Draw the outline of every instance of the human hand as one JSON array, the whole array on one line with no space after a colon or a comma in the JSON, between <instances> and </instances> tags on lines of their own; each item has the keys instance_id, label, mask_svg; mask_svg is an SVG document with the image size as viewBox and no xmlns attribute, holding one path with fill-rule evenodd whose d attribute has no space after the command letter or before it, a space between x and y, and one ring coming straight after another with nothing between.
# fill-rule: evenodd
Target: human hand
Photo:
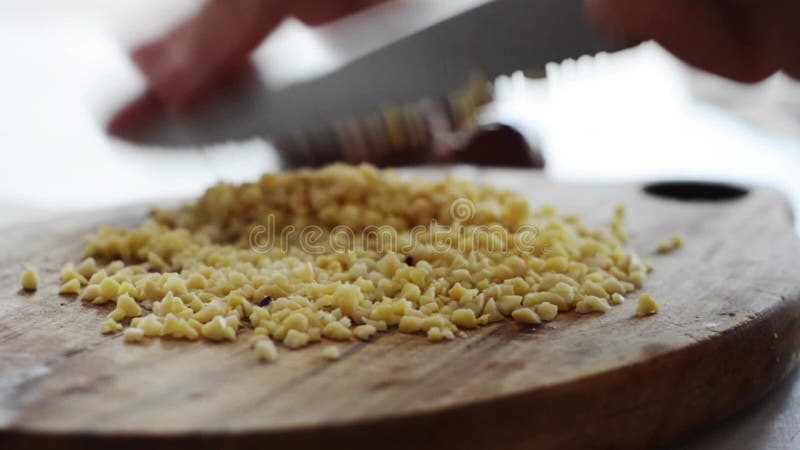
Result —
<instances>
[{"instance_id":1,"label":"human hand","mask_svg":"<svg viewBox=\"0 0 800 450\"><path fill-rule=\"evenodd\" d=\"M148 94L168 109L178 109L213 92L222 79L247 65L249 55L287 16L293 16L310 25L324 24L380 2L384 0L209 0L197 14L182 23L163 37L134 50L132 58L148 80Z\"/></svg>"},{"instance_id":2,"label":"human hand","mask_svg":"<svg viewBox=\"0 0 800 450\"><path fill-rule=\"evenodd\" d=\"M587 0L587 10L602 29L627 41L639 41L653 39L672 53L694 66L738 81L753 82L761 80L780 70L796 78L800 78L800 3L796 0Z\"/></svg>"}]
</instances>

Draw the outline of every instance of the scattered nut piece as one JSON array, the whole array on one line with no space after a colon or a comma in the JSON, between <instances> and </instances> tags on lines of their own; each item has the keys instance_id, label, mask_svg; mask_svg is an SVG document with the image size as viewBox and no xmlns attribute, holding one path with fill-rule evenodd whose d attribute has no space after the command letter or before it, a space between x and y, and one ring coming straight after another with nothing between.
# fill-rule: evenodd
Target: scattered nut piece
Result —
<instances>
[{"instance_id":1,"label":"scattered nut piece","mask_svg":"<svg viewBox=\"0 0 800 450\"><path fill-rule=\"evenodd\" d=\"M610 306L606 300L602 298L596 296L586 295L588 296L583 296L582 300L577 303L575 310L578 314L594 313L596 312L603 313L607 312L610 308Z\"/></svg>"},{"instance_id":2,"label":"scattered nut piece","mask_svg":"<svg viewBox=\"0 0 800 450\"><path fill-rule=\"evenodd\" d=\"M337 321L328 323L322 330L322 335L331 339L338 340L345 340L350 339L352 334L350 330L340 322Z\"/></svg>"},{"instance_id":3,"label":"scattered nut piece","mask_svg":"<svg viewBox=\"0 0 800 450\"><path fill-rule=\"evenodd\" d=\"M114 320L110 318L106 320L101 324L101 332L104 334L109 334L117 332L122 330L123 326Z\"/></svg>"},{"instance_id":4,"label":"scattered nut piece","mask_svg":"<svg viewBox=\"0 0 800 450\"><path fill-rule=\"evenodd\" d=\"M619 293L613 293L610 298L609 303L611 305L618 305L624 303L625 299L625 297Z\"/></svg>"},{"instance_id":5,"label":"scattered nut piece","mask_svg":"<svg viewBox=\"0 0 800 450\"><path fill-rule=\"evenodd\" d=\"M339 349L335 346L326 346L322 351L322 356L327 359L331 360L335 360L339 359L340 355L340 353Z\"/></svg>"},{"instance_id":6,"label":"scattered nut piece","mask_svg":"<svg viewBox=\"0 0 800 450\"><path fill-rule=\"evenodd\" d=\"M400 320L398 326L399 331L405 333L415 333L419 331L422 327L422 320L420 317L408 316L403 316Z\"/></svg>"},{"instance_id":7,"label":"scattered nut piece","mask_svg":"<svg viewBox=\"0 0 800 450\"><path fill-rule=\"evenodd\" d=\"M88 285L83 291L80 295L79 298L84 301L89 301L93 302L100 297L100 286L96 285Z\"/></svg>"},{"instance_id":8,"label":"scattered nut piece","mask_svg":"<svg viewBox=\"0 0 800 450\"><path fill-rule=\"evenodd\" d=\"M81 285L80 280L73 278L68 281L62 284L59 290L59 294L64 295L75 295L79 294Z\"/></svg>"},{"instance_id":9,"label":"scattered nut piece","mask_svg":"<svg viewBox=\"0 0 800 450\"><path fill-rule=\"evenodd\" d=\"M516 310L512 312L512 316L514 320L522 323L529 324L541 324L541 319L537 313L532 309L527 307L523 307Z\"/></svg>"},{"instance_id":10,"label":"scattered nut piece","mask_svg":"<svg viewBox=\"0 0 800 450\"><path fill-rule=\"evenodd\" d=\"M23 273L21 277L21 285L23 290L30 291L37 291L39 282L39 277L38 273L36 269L32 267L28 267Z\"/></svg>"},{"instance_id":11,"label":"scattered nut piece","mask_svg":"<svg viewBox=\"0 0 800 450\"><path fill-rule=\"evenodd\" d=\"M359 339L363 341L369 340L371 336L372 336L378 332L375 327L371 325L360 325L355 328L353 334Z\"/></svg>"},{"instance_id":12,"label":"scattered nut piece","mask_svg":"<svg viewBox=\"0 0 800 450\"><path fill-rule=\"evenodd\" d=\"M274 344L271 340L267 339L263 339L256 342L254 348L256 353L259 358L265 361L273 361L278 358L278 353L276 348Z\"/></svg>"},{"instance_id":13,"label":"scattered nut piece","mask_svg":"<svg viewBox=\"0 0 800 450\"><path fill-rule=\"evenodd\" d=\"M432 327L427 331L427 336L428 340L432 342L436 342L441 341L444 337L443 333L439 327Z\"/></svg>"},{"instance_id":14,"label":"scattered nut piece","mask_svg":"<svg viewBox=\"0 0 800 450\"><path fill-rule=\"evenodd\" d=\"M144 331L141 329L132 327L128 327L123 332L123 337L125 342L133 343L142 341L144 337Z\"/></svg>"},{"instance_id":15,"label":"scattered nut piece","mask_svg":"<svg viewBox=\"0 0 800 450\"><path fill-rule=\"evenodd\" d=\"M289 330L283 342L287 347L294 349L300 348L305 346L308 344L309 336L305 333L293 329Z\"/></svg>"},{"instance_id":16,"label":"scattered nut piece","mask_svg":"<svg viewBox=\"0 0 800 450\"><path fill-rule=\"evenodd\" d=\"M230 326L228 324L226 318L219 316L215 316L212 320L202 326L201 331L201 335L211 340L219 341L222 340L235 340L236 334L235 330Z\"/></svg>"},{"instance_id":17,"label":"scattered nut piece","mask_svg":"<svg viewBox=\"0 0 800 450\"><path fill-rule=\"evenodd\" d=\"M540 318L545 321L550 321L554 320L558 313L558 306L548 302L544 302L536 305L536 311Z\"/></svg>"},{"instance_id":18,"label":"scattered nut piece","mask_svg":"<svg viewBox=\"0 0 800 450\"><path fill-rule=\"evenodd\" d=\"M451 316L451 321L456 325L462 328L468 328L466 329L474 328L478 326L476 317L474 311L470 309L462 308L454 311Z\"/></svg>"},{"instance_id":19,"label":"scattered nut piece","mask_svg":"<svg viewBox=\"0 0 800 450\"><path fill-rule=\"evenodd\" d=\"M62 282L66 283L74 279L79 281L80 285L85 285L89 283L86 277L85 277L76 270L74 268L71 264L67 264L61 271L61 278Z\"/></svg>"},{"instance_id":20,"label":"scattered nut piece","mask_svg":"<svg viewBox=\"0 0 800 450\"><path fill-rule=\"evenodd\" d=\"M683 239L682 236L676 234L676 235L671 236L669 240L664 242L659 243L656 248L656 252L659 254L665 254L670 253L681 248L683 243Z\"/></svg>"},{"instance_id":21,"label":"scattered nut piece","mask_svg":"<svg viewBox=\"0 0 800 450\"><path fill-rule=\"evenodd\" d=\"M126 294L121 296L117 300L117 307L107 316L116 321L122 320L128 317L138 317L141 313L141 307L137 304L133 298Z\"/></svg>"},{"instance_id":22,"label":"scattered nut piece","mask_svg":"<svg viewBox=\"0 0 800 450\"><path fill-rule=\"evenodd\" d=\"M98 269L95 259L91 257L88 257L81 262L75 269L78 273L84 277L84 278L89 279Z\"/></svg>"},{"instance_id":23,"label":"scattered nut piece","mask_svg":"<svg viewBox=\"0 0 800 450\"><path fill-rule=\"evenodd\" d=\"M659 312L659 308L656 302L647 294L641 294L638 300L637 306L636 315L640 317L655 314Z\"/></svg>"},{"instance_id":24,"label":"scattered nut piece","mask_svg":"<svg viewBox=\"0 0 800 450\"><path fill-rule=\"evenodd\" d=\"M135 326L137 328L143 330L145 336L152 337L161 336L163 331L164 326L163 325L157 316L151 314L138 321Z\"/></svg>"}]
</instances>

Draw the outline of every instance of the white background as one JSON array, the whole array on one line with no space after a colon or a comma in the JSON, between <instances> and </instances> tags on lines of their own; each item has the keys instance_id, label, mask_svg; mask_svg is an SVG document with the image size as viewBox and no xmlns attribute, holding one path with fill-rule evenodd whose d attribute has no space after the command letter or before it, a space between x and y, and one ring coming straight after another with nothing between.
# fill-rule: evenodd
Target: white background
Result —
<instances>
[{"instance_id":1,"label":"white background","mask_svg":"<svg viewBox=\"0 0 800 450\"><path fill-rule=\"evenodd\" d=\"M199 149L144 149L106 137L101 124L114 109L143 89L143 81L127 57L127 48L158 35L199 6L197 0L0 0L0 225L32 219L43 214L192 196L218 180L249 180L266 170L276 170L276 161L268 143L258 139ZM500 87L499 115L534 126L544 148L550 175L565 180L623 180L671 177L724 178L771 185L788 192L797 206L800 193L800 87L781 74L757 86L744 86L692 71L652 43L618 54L549 67L547 81L506 80ZM258 49L255 56L264 78L278 85L321 74L357 56L463 8L486 1L399 0L314 31L289 20Z\"/></svg>"}]
</instances>

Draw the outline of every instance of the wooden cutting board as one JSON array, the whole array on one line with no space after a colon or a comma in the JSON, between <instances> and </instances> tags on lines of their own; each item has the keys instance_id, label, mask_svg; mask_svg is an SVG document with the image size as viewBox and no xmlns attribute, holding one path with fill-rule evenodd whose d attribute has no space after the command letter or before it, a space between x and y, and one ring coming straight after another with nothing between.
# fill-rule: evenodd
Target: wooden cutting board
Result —
<instances>
[{"instance_id":1,"label":"wooden cutting board","mask_svg":"<svg viewBox=\"0 0 800 450\"><path fill-rule=\"evenodd\" d=\"M78 215L4 231L0 243L0 446L4 448L267 448L479 448L483 449L562 448L651 448L674 440L751 403L767 392L795 365L800 334L800 243L792 230L789 206L778 193L758 188L739 198L685 202L653 196L634 185L556 185L528 171L470 171L474 179L526 193L535 207L550 202L564 212L580 213L593 225L607 225L614 204L626 203L633 247L656 266L644 289L659 302L662 312L649 318L634 318L635 298L603 315L563 314L553 322L530 328L508 323L482 328L450 343L429 344L424 337L389 333L368 344L353 342L342 346L343 358L332 363L322 359L319 345L299 351L283 351L277 364L260 364L244 339L225 344L156 340L140 345L124 345L121 336L100 336L99 325L108 310L84 305L74 298L57 296L58 271L64 262L80 258L81 238L100 224L133 225L144 219L144 209ZM20 294L18 281L24 262L36 265L42 276L42 287L34 294ZM730 192L702 186L669 186L663 190L672 195L717 197ZM685 236L685 248L661 257L652 253L656 243L679 231Z\"/></svg>"}]
</instances>

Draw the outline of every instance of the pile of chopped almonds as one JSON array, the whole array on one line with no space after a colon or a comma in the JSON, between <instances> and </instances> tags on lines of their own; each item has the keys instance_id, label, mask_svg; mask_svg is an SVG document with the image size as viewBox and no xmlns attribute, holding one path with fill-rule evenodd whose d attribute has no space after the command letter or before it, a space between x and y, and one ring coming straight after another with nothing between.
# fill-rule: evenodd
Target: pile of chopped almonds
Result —
<instances>
[{"instance_id":1,"label":"pile of chopped almonds","mask_svg":"<svg viewBox=\"0 0 800 450\"><path fill-rule=\"evenodd\" d=\"M656 248L656 252L659 254L665 254L673 252L681 248L683 244L683 239L680 234L676 234L671 236L669 240L659 243Z\"/></svg>"},{"instance_id":2,"label":"pile of chopped almonds","mask_svg":"<svg viewBox=\"0 0 800 450\"><path fill-rule=\"evenodd\" d=\"M617 208L610 229L588 229L577 217L559 216L551 206L532 213L525 199L514 193L450 179L404 181L390 171L379 171L369 166L333 165L320 170L264 175L258 182L240 185L221 184L209 189L201 199L176 211L155 211L152 218L134 230L102 228L86 242L86 260L62 269L62 294L76 294L91 304L116 303L101 329L105 333L123 332L126 343L152 337L233 341L246 328L253 328L255 354L268 361L278 357L276 342L294 350L325 339L334 341L367 340L387 330L426 335L430 341L451 340L463 331L510 318L529 325L554 320L559 312L603 313L642 285L649 267L624 247L623 208ZM340 355L337 348L326 347L322 355L333 360ZM102 267L96 261L110 262Z\"/></svg>"}]
</instances>

